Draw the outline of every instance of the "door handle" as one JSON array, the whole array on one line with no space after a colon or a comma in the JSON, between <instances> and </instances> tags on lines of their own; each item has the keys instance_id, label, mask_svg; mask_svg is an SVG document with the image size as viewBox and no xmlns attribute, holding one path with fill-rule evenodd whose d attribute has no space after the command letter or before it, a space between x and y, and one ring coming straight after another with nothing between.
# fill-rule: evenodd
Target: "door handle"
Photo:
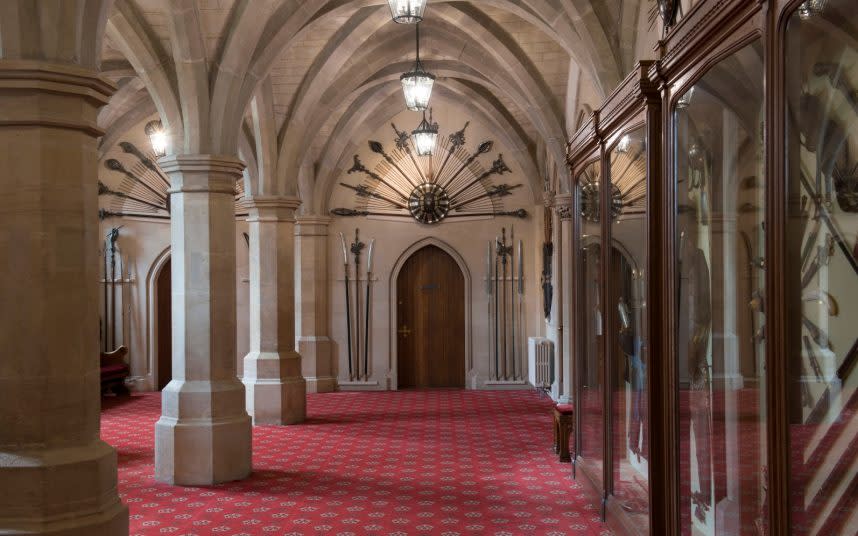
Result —
<instances>
[{"instance_id":1,"label":"door handle","mask_svg":"<svg viewBox=\"0 0 858 536\"><path fill-rule=\"evenodd\" d=\"M405 337L407 337L411 332L411 331L407 326L403 325L397 332L401 335Z\"/></svg>"}]
</instances>

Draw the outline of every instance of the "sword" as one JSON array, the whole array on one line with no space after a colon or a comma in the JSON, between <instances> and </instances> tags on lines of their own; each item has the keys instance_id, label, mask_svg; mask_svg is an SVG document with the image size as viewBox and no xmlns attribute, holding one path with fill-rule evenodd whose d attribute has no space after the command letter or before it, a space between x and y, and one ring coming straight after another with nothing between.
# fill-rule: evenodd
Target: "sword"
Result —
<instances>
[{"instance_id":1,"label":"sword","mask_svg":"<svg viewBox=\"0 0 858 536\"><path fill-rule=\"evenodd\" d=\"M348 254L346 245L346 241L342 232L339 233L341 240L344 263L345 281L346 313L347 321L347 337L348 359L349 380L353 380L352 351L350 308L351 310L349 287L349 269Z\"/></svg>"},{"instance_id":2,"label":"sword","mask_svg":"<svg viewBox=\"0 0 858 536\"><path fill-rule=\"evenodd\" d=\"M498 275L499 271L498 261L499 262L497 251L499 248L499 241L496 236L495 242L496 241L494 269L495 302L494 326L495 338L495 369L496 379L500 380L499 355L500 334L499 329L499 279Z\"/></svg>"},{"instance_id":3,"label":"sword","mask_svg":"<svg viewBox=\"0 0 858 536\"><path fill-rule=\"evenodd\" d=\"M371 239L368 247L367 262L367 272L365 309L364 357L363 375L365 380L368 379L369 334L370 324L370 303L371 291L373 251L375 238Z\"/></svg>"}]
</instances>

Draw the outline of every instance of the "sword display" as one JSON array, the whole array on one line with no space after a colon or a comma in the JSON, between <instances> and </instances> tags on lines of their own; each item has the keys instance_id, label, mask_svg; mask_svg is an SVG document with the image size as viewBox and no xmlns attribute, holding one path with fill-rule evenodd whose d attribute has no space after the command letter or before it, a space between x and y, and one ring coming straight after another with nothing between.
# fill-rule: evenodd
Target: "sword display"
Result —
<instances>
[{"instance_id":1,"label":"sword display","mask_svg":"<svg viewBox=\"0 0 858 536\"><path fill-rule=\"evenodd\" d=\"M348 254L345 237L341 231L339 234L341 239L343 258L344 262L345 284L346 313L347 323L347 338L349 379L350 381L354 379L352 357L351 318L351 306L349 284L349 267Z\"/></svg>"},{"instance_id":2,"label":"sword display","mask_svg":"<svg viewBox=\"0 0 858 536\"><path fill-rule=\"evenodd\" d=\"M354 256L355 272L354 287L355 285L355 338L356 376L361 377L360 362L361 347L360 340L361 313L360 300L360 255L365 246L359 239L359 229L355 228L355 240L351 245L351 251Z\"/></svg>"},{"instance_id":3,"label":"sword display","mask_svg":"<svg viewBox=\"0 0 858 536\"><path fill-rule=\"evenodd\" d=\"M369 337L370 323L370 313L371 309L370 305L371 293L372 271L373 253L375 239L373 237L369 243L367 257L366 297L365 304L366 309L365 311L364 352L363 375L364 380L368 380Z\"/></svg>"}]
</instances>

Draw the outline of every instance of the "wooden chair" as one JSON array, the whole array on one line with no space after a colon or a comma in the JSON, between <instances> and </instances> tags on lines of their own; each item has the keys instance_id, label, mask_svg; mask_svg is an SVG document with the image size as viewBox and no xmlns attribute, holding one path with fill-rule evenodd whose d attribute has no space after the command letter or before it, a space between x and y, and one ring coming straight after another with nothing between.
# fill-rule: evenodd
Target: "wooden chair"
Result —
<instances>
[{"instance_id":1,"label":"wooden chair","mask_svg":"<svg viewBox=\"0 0 858 536\"><path fill-rule=\"evenodd\" d=\"M125 357L128 353L128 347L121 346L114 351L100 354L100 371L101 393L104 394L111 391L118 395L129 395L129 390L125 384L125 380L130 374L130 367L125 361Z\"/></svg>"},{"instance_id":2,"label":"wooden chair","mask_svg":"<svg viewBox=\"0 0 858 536\"><path fill-rule=\"evenodd\" d=\"M558 454L560 462L571 462L569 438L574 429L574 407L570 404L557 404L553 409L554 443L554 451Z\"/></svg>"}]
</instances>

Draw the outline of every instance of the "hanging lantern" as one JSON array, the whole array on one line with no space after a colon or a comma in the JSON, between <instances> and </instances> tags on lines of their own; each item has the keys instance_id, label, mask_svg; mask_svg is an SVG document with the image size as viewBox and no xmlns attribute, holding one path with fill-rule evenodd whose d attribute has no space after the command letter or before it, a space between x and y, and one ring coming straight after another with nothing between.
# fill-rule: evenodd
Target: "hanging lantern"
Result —
<instances>
[{"instance_id":1,"label":"hanging lantern","mask_svg":"<svg viewBox=\"0 0 858 536\"><path fill-rule=\"evenodd\" d=\"M616 153L628 153L631 146L631 139L629 135L624 135L619 141L616 147Z\"/></svg>"},{"instance_id":2,"label":"hanging lantern","mask_svg":"<svg viewBox=\"0 0 858 536\"><path fill-rule=\"evenodd\" d=\"M416 26L416 45L417 59L412 70L402 75L400 78L405 98L407 108L412 111L424 111L428 109L434 82L436 77L432 74L424 70L420 58L420 46L419 23Z\"/></svg>"},{"instance_id":3,"label":"hanging lantern","mask_svg":"<svg viewBox=\"0 0 858 536\"><path fill-rule=\"evenodd\" d=\"M405 24L412 24L422 22L427 0L388 0L392 18L396 23Z\"/></svg>"},{"instance_id":4,"label":"hanging lantern","mask_svg":"<svg viewBox=\"0 0 858 536\"><path fill-rule=\"evenodd\" d=\"M823 13L825 6L827 0L807 0L799 6L798 11L799 17L804 20L806 20Z\"/></svg>"},{"instance_id":5,"label":"hanging lantern","mask_svg":"<svg viewBox=\"0 0 858 536\"><path fill-rule=\"evenodd\" d=\"M437 123L432 122L430 110L430 118L428 122L424 111L423 119L417 128L412 133L412 137L416 151L419 156L432 156L437 142L439 127Z\"/></svg>"},{"instance_id":6,"label":"hanging lantern","mask_svg":"<svg viewBox=\"0 0 858 536\"><path fill-rule=\"evenodd\" d=\"M166 155L168 142L168 137L161 121L159 120L155 120L146 124L144 131L149 138L154 153L157 158L160 158Z\"/></svg>"}]
</instances>

